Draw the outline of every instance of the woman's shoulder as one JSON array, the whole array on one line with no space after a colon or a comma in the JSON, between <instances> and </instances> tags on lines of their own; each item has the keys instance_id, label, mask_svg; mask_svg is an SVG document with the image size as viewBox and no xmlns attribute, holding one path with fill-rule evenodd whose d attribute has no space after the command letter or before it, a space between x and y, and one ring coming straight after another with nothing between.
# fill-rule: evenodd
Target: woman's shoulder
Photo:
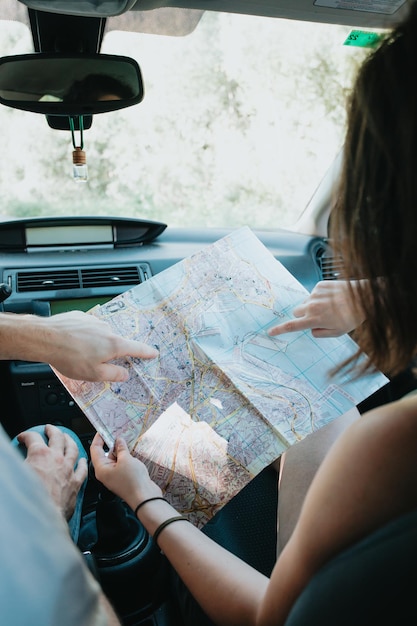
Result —
<instances>
[{"instance_id":1,"label":"woman's shoulder","mask_svg":"<svg viewBox=\"0 0 417 626\"><path fill-rule=\"evenodd\" d=\"M374 461L374 467L382 463L389 465L392 475L402 476L409 472L417 476L417 394L404 397L400 399L378 407L366 413L352 425L352 434L358 449L358 454L365 454L368 458L368 462Z\"/></svg>"},{"instance_id":2,"label":"woman's shoulder","mask_svg":"<svg viewBox=\"0 0 417 626\"><path fill-rule=\"evenodd\" d=\"M364 429L371 427L379 428L381 432L393 430L397 430L402 433L405 429L404 435L407 431L411 432L417 432L417 392L403 397L390 403L385 404L375 408L364 414L358 422Z\"/></svg>"}]
</instances>

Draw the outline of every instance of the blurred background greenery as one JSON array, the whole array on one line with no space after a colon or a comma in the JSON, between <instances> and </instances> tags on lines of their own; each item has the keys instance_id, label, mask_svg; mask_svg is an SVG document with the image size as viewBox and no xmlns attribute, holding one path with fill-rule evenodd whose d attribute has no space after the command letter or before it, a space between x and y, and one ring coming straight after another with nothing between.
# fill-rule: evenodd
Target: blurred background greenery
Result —
<instances>
[{"instance_id":1,"label":"blurred background greenery","mask_svg":"<svg viewBox=\"0 0 417 626\"><path fill-rule=\"evenodd\" d=\"M172 226L216 226L233 227L245 224L258 228L292 227L342 145L345 122L345 102L357 67L365 55L364 50L343 45L351 30L346 27L303 23L267 18L205 12L187 12L183 31L192 30L184 36L154 34L144 11L141 26L145 33L110 30L105 35L102 52L133 56L141 65L145 86L145 97L142 103L128 109L94 116L92 127L83 134L89 172L89 182L77 185L72 179L72 144L70 132L51 130L42 115L0 107L0 129L3 148L0 172L1 216L82 215L106 214L160 220ZM33 52L31 37L27 27L20 22L0 21L0 55ZM116 28L129 28L126 15L116 21Z\"/></svg>"}]
</instances>

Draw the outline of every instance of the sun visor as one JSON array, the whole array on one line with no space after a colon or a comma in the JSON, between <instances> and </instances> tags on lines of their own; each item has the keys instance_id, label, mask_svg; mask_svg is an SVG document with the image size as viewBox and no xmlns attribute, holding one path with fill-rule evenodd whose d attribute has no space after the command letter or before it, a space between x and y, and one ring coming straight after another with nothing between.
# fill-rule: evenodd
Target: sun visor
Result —
<instances>
[{"instance_id":1,"label":"sun visor","mask_svg":"<svg viewBox=\"0 0 417 626\"><path fill-rule=\"evenodd\" d=\"M18 0L31 9L59 14L92 17L107 17L119 15L128 11L136 2L136 0Z\"/></svg>"}]
</instances>

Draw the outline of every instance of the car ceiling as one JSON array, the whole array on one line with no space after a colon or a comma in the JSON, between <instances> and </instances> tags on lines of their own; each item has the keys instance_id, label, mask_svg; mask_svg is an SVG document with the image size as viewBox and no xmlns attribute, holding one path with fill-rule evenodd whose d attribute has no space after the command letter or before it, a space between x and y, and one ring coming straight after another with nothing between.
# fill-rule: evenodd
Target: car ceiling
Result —
<instances>
[{"instance_id":1,"label":"car ceiling","mask_svg":"<svg viewBox=\"0 0 417 626\"><path fill-rule=\"evenodd\" d=\"M404 15L408 4L406 0L282 0L164 0L137 0L129 10L138 11L149 9L154 9L161 6L168 7L176 7L229 12L312 21L325 22L352 25L365 25L383 27L400 18Z\"/></svg>"},{"instance_id":2,"label":"car ceiling","mask_svg":"<svg viewBox=\"0 0 417 626\"><path fill-rule=\"evenodd\" d=\"M26 7L61 14L85 16L107 17L106 30L127 30L159 34L186 35L194 29L204 11L216 11L329 23L333 23L358 27L388 28L405 16L409 4L408 0L1 0L0 18L27 21ZM7 17L7 12L14 15Z\"/></svg>"}]
</instances>

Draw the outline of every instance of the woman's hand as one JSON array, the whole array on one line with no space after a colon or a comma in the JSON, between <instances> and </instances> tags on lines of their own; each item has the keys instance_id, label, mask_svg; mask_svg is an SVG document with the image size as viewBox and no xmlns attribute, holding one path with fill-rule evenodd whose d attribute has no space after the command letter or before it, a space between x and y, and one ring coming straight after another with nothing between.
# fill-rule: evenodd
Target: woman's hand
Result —
<instances>
[{"instance_id":1,"label":"woman's hand","mask_svg":"<svg viewBox=\"0 0 417 626\"><path fill-rule=\"evenodd\" d=\"M91 457L97 479L104 484L106 488L121 498L133 509L141 502L149 498L162 496L161 490L150 478L146 466L136 458L131 455L125 441L119 437L116 441L112 452L106 453L103 447L104 443L101 437L97 432L90 447Z\"/></svg>"},{"instance_id":2,"label":"woman's hand","mask_svg":"<svg viewBox=\"0 0 417 626\"><path fill-rule=\"evenodd\" d=\"M267 331L270 336L275 336L287 333L311 329L313 336L318 338L333 337L338 337L355 329L366 319L357 301L354 301L358 281L351 281L353 291L350 290L348 281L319 281L305 302L294 308L293 314L296 319L274 326Z\"/></svg>"}]
</instances>

